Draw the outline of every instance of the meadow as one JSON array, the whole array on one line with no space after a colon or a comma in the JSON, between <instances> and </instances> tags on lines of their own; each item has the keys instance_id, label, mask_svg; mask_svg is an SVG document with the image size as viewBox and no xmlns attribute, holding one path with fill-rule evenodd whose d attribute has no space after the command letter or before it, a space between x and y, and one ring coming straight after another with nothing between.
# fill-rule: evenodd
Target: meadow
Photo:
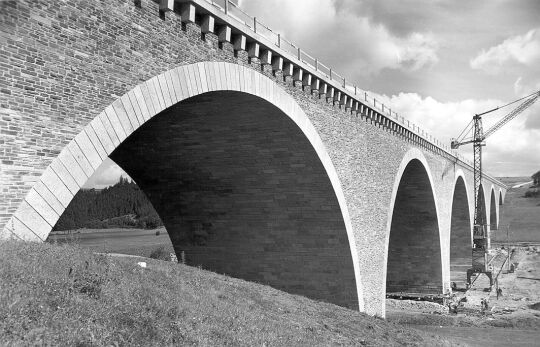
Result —
<instances>
[{"instance_id":1,"label":"meadow","mask_svg":"<svg viewBox=\"0 0 540 347\"><path fill-rule=\"evenodd\" d=\"M235 279L181 264L148 259L146 269L137 265L139 258L123 258L93 253L89 250L73 244L27 243L11 241L0 244L0 345L89 346L165 346L169 345L236 346L323 346L336 345L359 346L450 346L449 342L432 334L418 331L352 310L282 292L267 286Z\"/></svg>"},{"instance_id":2,"label":"meadow","mask_svg":"<svg viewBox=\"0 0 540 347\"><path fill-rule=\"evenodd\" d=\"M506 194L504 204L501 208L501 214L500 218L499 229L492 231L491 235L493 242L506 242L506 237L508 227L508 238L510 242L527 242L536 243L540 242L540 197L525 197L525 193L529 190L530 184L517 188L510 188L521 183L531 181L531 177L511 177L509 178L501 178L502 182L506 184L510 187Z\"/></svg>"}]
</instances>

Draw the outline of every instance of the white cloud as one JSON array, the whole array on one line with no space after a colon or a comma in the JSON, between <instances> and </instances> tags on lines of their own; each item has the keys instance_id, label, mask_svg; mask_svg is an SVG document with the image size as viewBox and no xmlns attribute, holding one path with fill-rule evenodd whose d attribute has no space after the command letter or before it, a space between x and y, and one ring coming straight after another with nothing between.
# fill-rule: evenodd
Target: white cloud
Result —
<instances>
[{"instance_id":1,"label":"white cloud","mask_svg":"<svg viewBox=\"0 0 540 347\"><path fill-rule=\"evenodd\" d=\"M436 52L438 45L432 34L427 35L419 33L413 33L406 39L401 41L400 48L398 51L398 64L402 67L406 68L407 66L412 71L418 70L426 66L429 66L438 62L438 58Z\"/></svg>"},{"instance_id":2,"label":"white cloud","mask_svg":"<svg viewBox=\"0 0 540 347\"><path fill-rule=\"evenodd\" d=\"M107 158L98 168L85 184L83 188L95 188L99 189L107 187L113 185L118 182L121 176L131 179L118 165L111 160L112 159Z\"/></svg>"},{"instance_id":3,"label":"white cloud","mask_svg":"<svg viewBox=\"0 0 540 347\"><path fill-rule=\"evenodd\" d=\"M496 176L526 176L538 171L534 167L540 165L540 127L536 129L529 124L533 119L540 118L540 104L536 104L518 116L487 139L487 145L484 151L484 166L487 172ZM402 93L392 96L380 95L375 96L387 105L392 105L392 109L396 111L401 115L406 115L407 119L448 145L452 137L457 137L471 120L474 114L489 110L506 103L500 100L479 100L469 99L456 102L440 102L431 97L423 97L415 93ZM512 106L483 117L484 129L488 129L512 110ZM460 147L459 151L472 161L472 144Z\"/></svg>"},{"instance_id":4,"label":"white cloud","mask_svg":"<svg viewBox=\"0 0 540 347\"><path fill-rule=\"evenodd\" d=\"M540 27L529 31L525 34L512 37L507 39L500 44L483 51L470 61L470 68L482 70L488 73L494 74L499 72L504 65L514 63L518 63L530 67L536 67L540 61Z\"/></svg>"},{"instance_id":5,"label":"white cloud","mask_svg":"<svg viewBox=\"0 0 540 347\"><path fill-rule=\"evenodd\" d=\"M331 0L318 0L315 7L312 0L277 0L273 1L261 0L241 0L240 6L271 28L279 32L312 55L318 58L324 63L346 75L375 75L383 69L398 69L412 71L431 66L438 62L437 52L438 44L434 36L430 33L423 33L415 32L405 37L399 37L392 35L386 27L380 24L374 24L369 18L360 16L347 6L348 1L337 10L335 2ZM277 8L279 13L288 15L275 15Z\"/></svg>"}]
</instances>

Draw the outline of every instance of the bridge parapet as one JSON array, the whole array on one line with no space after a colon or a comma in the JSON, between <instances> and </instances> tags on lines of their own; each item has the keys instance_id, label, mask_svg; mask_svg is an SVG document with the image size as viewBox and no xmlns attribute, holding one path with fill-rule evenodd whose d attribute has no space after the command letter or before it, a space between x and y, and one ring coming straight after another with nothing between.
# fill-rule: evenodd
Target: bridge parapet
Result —
<instances>
[{"instance_id":1,"label":"bridge parapet","mask_svg":"<svg viewBox=\"0 0 540 347\"><path fill-rule=\"evenodd\" d=\"M473 163L441 141L393 110L388 106L368 94L368 92L351 83L344 77L278 33L266 26L255 17L252 17L230 0L159 0L161 18L166 19L165 13L171 11L179 15L183 23L198 23L201 27L201 32L217 34L220 43L228 42L232 44L235 51L247 51L250 59L259 59L263 65L269 65L273 73L281 72L284 78L290 76L294 82L301 83L304 89L311 93L317 93L319 97L350 114L377 123L415 143L471 170L474 168ZM505 185L489 175L483 174L486 179L500 186Z\"/></svg>"}]
</instances>

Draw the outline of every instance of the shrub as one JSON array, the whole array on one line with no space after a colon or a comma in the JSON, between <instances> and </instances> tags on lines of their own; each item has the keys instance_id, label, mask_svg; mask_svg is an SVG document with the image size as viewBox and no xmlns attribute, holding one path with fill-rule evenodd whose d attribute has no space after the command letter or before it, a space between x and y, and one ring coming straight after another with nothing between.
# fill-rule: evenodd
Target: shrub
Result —
<instances>
[{"instance_id":1,"label":"shrub","mask_svg":"<svg viewBox=\"0 0 540 347\"><path fill-rule=\"evenodd\" d=\"M166 251L163 246L161 246L151 252L149 256L149 258L160 260L169 261L170 259L170 257L169 252Z\"/></svg>"},{"instance_id":2,"label":"shrub","mask_svg":"<svg viewBox=\"0 0 540 347\"><path fill-rule=\"evenodd\" d=\"M537 190L528 190L527 192L526 190L524 197L529 198L534 197L538 197L539 195L539 191Z\"/></svg>"}]
</instances>

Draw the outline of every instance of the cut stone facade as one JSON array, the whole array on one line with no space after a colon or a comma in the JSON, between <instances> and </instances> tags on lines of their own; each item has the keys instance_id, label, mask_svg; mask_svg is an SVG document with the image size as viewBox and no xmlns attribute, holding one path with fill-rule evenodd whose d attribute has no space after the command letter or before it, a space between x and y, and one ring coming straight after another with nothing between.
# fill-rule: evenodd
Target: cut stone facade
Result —
<instances>
[{"instance_id":1,"label":"cut stone facade","mask_svg":"<svg viewBox=\"0 0 540 347\"><path fill-rule=\"evenodd\" d=\"M162 20L157 3L143 0L140 8L131 1L1 1L0 6L0 225L1 237L43 241L78 190L107 157L112 157L137 180L163 218L177 251L185 250L189 262L241 277L259 281L290 291L383 316L387 276L396 270L387 268L388 252L418 252L421 247L426 260L441 257L434 270L439 280L433 287L446 292L450 282L452 210L458 177L462 178L467 191L472 192L473 176L471 167L364 105L356 113L344 99L328 99L287 73L284 64L267 65L227 41L210 31L202 32L199 21L183 23L178 13L166 12ZM431 232L429 241L411 246L403 243L416 238L391 237L392 221L407 217L396 206L421 213L410 218L421 218L427 211L407 205L407 196L413 196L419 183L418 175L404 174L412 161L421 177L423 197L434 199L428 210L432 223L421 230ZM492 205L492 196L504 196L505 186L487 177L483 183L489 225L498 217L498 204ZM414 274L420 261L409 257L410 274ZM468 192L468 210L471 217L475 198Z\"/></svg>"}]
</instances>

